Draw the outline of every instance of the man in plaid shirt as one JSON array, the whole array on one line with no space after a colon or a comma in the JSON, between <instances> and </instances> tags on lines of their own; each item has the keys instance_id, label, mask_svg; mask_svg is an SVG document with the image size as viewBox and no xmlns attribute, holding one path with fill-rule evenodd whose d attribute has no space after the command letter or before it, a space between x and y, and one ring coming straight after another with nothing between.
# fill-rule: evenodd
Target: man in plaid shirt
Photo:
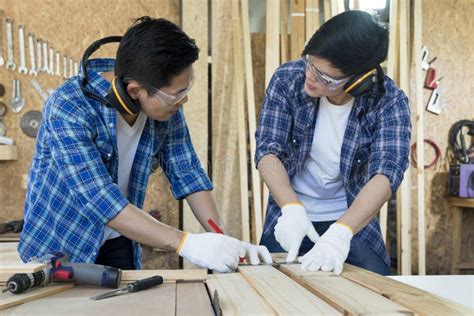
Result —
<instances>
[{"instance_id":1,"label":"man in plaid shirt","mask_svg":"<svg viewBox=\"0 0 474 316\"><path fill-rule=\"evenodd\" d=\"M384 76L380 64L386 59L388 47L388 32L367 13L360 11L347 11L330 19L313 35L303 51L303 58L283 65L274 74L267 89L256 134L257 146L255 158L257 166L270 192L264 230L261 241L272 252L288 251L287 261L294 261L298 254L305 256L299 258L303 268L312 271L320 270L341 273L344 261L381 274L389 274L389 261L376 216L382 205L395 193L403 178L403 174L408 165L409 144L411 133L410 112L407 97L390 78Z\"/></svg>"},{"instance_id":2,"label":"man in plaid shirt","mask_svg":"<svg viewBox=\"0 0 474 316\"><path fill-rule=\"evenodd\" d=\"M177 199L186 198L198 220L208 232L215 232L208 221L220 224L218 211L210 192L212 185L194 150L182 110L193 81L193 63L197 60L199 51L194 41L174 24L166 20L144 17L137 20L121 39L116 60L102 59L90 60L80 76L73 77L58 89L46 102L30 172L25 208L25 222L18 249L23 262L58 250L65 253L75 262L97 263L124 269L141 269L141 250L139 243L176 252L195 264L222 272L234 271L241 255L247 254L252 264L258 264L260 259L271 263L271 256L265 247L253 245L221 234L211 233L193 234L180 231L158 221L140 209L143 205L148 179L156 161L170 180L172 192ZM106 100L116 99L115 106ZM82 82L84 75L87 80L87 85Z\"/></svg>"}]
</instances>

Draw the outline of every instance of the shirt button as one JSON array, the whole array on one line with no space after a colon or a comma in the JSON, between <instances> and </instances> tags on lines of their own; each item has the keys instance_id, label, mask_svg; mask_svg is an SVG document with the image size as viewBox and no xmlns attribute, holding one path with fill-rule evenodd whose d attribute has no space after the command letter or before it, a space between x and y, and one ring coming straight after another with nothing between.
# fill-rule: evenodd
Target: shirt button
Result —
<instances>
[{"instance_id":1,"label":"shirt button","mask_svg":"<svg viewBox=\"0 0 474 316\"><path fill-rule=\"evenodd\" d=\"M110 159L112 157L112 153L108 153L107 155Z\"/></svg>"},{"instance_id":2,"label":"shirt button","mask_svg":"<svg viewBox=\"0 0 474 316\"><path fill-rule=\"evenodd\" d=\"M114 126L114 124L113 123L109 123L108 127L109 126L111 128L115 127Z\"/></svg>"},{"instance_id":3,"label":"shirt button","mask_svg":"<svg viewBox=\"0 0 474 316\"><path fill-rule=\"evenodd\" d=\"M97 253L95 252L93 252L94 257Z\"/></svg>"},{"instance_id":4,"label":"shirt button","mask_svg":"<svg viewBox=\"0 0 474 316\"><path fill-rule=\"evenodd\" d=\"M357 163L360 163L362 161L359 159L358 158Z\"/></svg>"},{"instance_id":5,"label":"shirt button","mask_svg":"<svg viewBox=\"0 0 474 316\"><path fill-rule=\"evenodd\" d=\"M296 143L296 139L293 139L293 143Z\"/></svg>"}]
</instances>

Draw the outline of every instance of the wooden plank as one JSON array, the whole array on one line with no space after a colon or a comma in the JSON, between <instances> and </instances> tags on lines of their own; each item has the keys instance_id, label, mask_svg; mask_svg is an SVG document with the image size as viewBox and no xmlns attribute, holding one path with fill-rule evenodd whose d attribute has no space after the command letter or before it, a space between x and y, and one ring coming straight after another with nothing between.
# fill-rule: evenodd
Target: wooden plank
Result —
<instances>
[{"instance_id":1,"label":"wooden plank","mask_svg":"<svg viewBox=\"0 0 474 316\"><path fill-rule=\"evenodd\" d=\"M452 207L453 224L452 239L452 245L451 274L455 275L460 273L459 267L461 256L462 234L462 208L458 207Z\"/></svg>"},{"instance_id":2,"label":"wooden plank","mask_svg":"<svg viewBox=\"0 0 474 316\"><path fill-rule=\"evenodd\" d=\"M240 273L230 273L228 274L217 274L209 275L208 279L206 283L209 289L210 294L212 298L215 289L218 292L219 300L223 315L276 315L276 313L270 306L246 280Z\"/></svg>"},{"instance_id":3,"label":"wooden plank","mask_svg":"<svg viewBox=\"0 0 474 316\"><path fill-rule=\"evenodd\" d=\"M262 218L261 191L261 180L252 155L256 152L256 140L254 136L256 129L256 121L255 98L251 46L249 19L249 13L248 0L241 0L242 24L245 71L246 92L247 100L247 113L248 129L250 144L250 158L249 156L251 170L252 198L252 204L253 216L255 227L255 232L256 238L255 243L259 243L260 237L263 230ZM246 230L242 237L244 241L250 241L250 232Z\"/></svg>"},{"instance_id":4,"label":"wooden plank","mask_svg":"<svg viewBox=\"0 0 474 316\"><path fill-rule=\"evenodd\" d=\"M289 4L288 0L280 0L280 63L282 64L287 63L289 59L288 26Z\"/></svg>"},{"instance_id":5,"label":"wooden plank","mask_svg":"<svg viewBox=\"0 0 474 316\"><path fill-rule=\"evenodd\" d=\"M305 0L291 0L291 24L290 47L290 59L293 60L299 59L304 48L305 40Z\"/></svg>"},{"instance_id":6,"label":"wooden plank","mask_svg":"<svg viewBox=\"0 0 474 316\"><path fill-rule=\"evenodd\" d=\"M247 149L247 131L245 119L244 88L243 84L244 76L243 67L244 69L243 51L243 47L242 43L243 39L242 32L242 16L239 10L239 6L237 1L232 1L233 38L234 50L234 98L237 109L239 154L239 159L240 173L238 177L240 181L241 201L242 239L246 240L250 240L249 198L248 191L248 168L247 164L249 155Z\"/></svg>"},{"instance_id":7,"label":"wooden plank","mask_svg":"<svg viewBox=\"0 0 474 316\"><path fill-rule=\"evenodd\" d=\"M15 145L0 145L0 160L17 160L18 156L18 147Z\"/></svg>"},{"instance_id":8,"label":"wooden plank","mask_svg":"<svg viewBox=\"0 0 474 316\"><path fill-rule=\"evenodd\" d=\"M261 266L255 266L239 267L239 271L256 290L278 314L319 315L334 315L339 312L319 298L315 296L306 289L289 277L272 267L263 265Z\"/></svg>"},{"instance_id":9,"label":"wooden plank","mask_svg":"<svg viewBox=\"0 0 474 316\"><path fill-rule=\"evenodd\" d=\"M46 264L38 263L28 263L24 264L24 263L17 264L9 263L5 263L5 264L0 262L0 274L6 274L11 273L9 274L20 273L31 273L39 271L47 267L47 265Z\"/></svg>"},{"instance_id":10,"label":"wooden plank","mask_svg":"<svg viewBox=\"0 0 474 316\"><path fill-rule=\"evenodd\" d=\"M448 201L452 206L455 206L469 208L474 208L474 198L456 198L452 197L454 198L449 198Z\"/></svg>"},{"instance_id":11,"label":"wooden plank","mask_svg":"<svg viewBox=\"0 0 474 316\"><path fill-rule=\"evenodd\" d=\"M322 298L331 305L346 315L415 315L412 311L380 295L373 292L362 286L342 277L333 275L334 276L315 276L302 278L303 285L315 294Z\"/></svg>"},{"instance_id":12,"label":"wooden plank","mask_svg":"<svg viewBox=\"0 0 474 316\"><path fill-rule=\"evenodd\" d=\"M78 286L74 289L50 296L25 304L8 309L3 312L7 315L93 315L99 314L102 316L133 315L175 315L176 309L176 283L168 283L135 293L130 293L114 297L96 301L90 300L90 297L110 291L110 289L82 286Z\"/></svg>"},{"instance_id":13,"label":"wooden plank","mask_svg":"<svg viewBox=\"0 0 474 316\"><path fill-rule=\"evenodd\" d=\"M45 287L36 288L21 294L13 294L9 292L4 293L0 294L0 311L11 307L42 298L58 293L71 289L75 287L75 283L57 284L52 283Z\"/></svg>"},{"instance_id":14,"label":"wooden plank","mask_svg":"<svg viewBox=\"0 0 474 316\"><path fill-rule=\"evenodd\" d=\"M328 21L331 17L331 0L324 0L324 21Z\"/></svg>"},{"instance_id":15,"label":"wooden plank","mask_svg":"<svg viewBox=\"0 0 474 316\"><path fill-rule=\"evenodd\" d=\"M122 270L122 282L128 282L146 278L151 276L158 275L162 276L165 282L168 281L205 281L207 278L207 269L188 269L186 270Z\"/></svg>"},{"instance_id":16,"label":"wooden plank","mask_svg":"<svg viewBox=\"0 0 474 316\"><path fill-rule=\"evenodd\" d=\"M193 143L194 148L205 170L207 170L208 136L208 62L207 54L208 44L208 0L184 0L181 2L182 16L182 28L191 38L195 39L196 43L201 50L200 57L193 65L196 79L193 88L189 94L188 106L183 107L185 114L188 118L193 118L187 120L189 130ZM183 202L183 230L195 233L205 231L195 217L187 201ZM184 267L193 267L195 266L184 260Z\"/></svg>"},{"instance_id":17,"label":"wooden plank","mask_svg":"<svg viewBox=\"0 0 474 316\"><path fill-rule=\"evenodd\" d=\"M401 305L406 307L420 315L472 315L472 310L464 306L430 293L405 284L378 274L347 264L345 264L344 270L341 275L345 278L365 287Z\"/></svg>"},{"instance_id":18,"label":"wooden plank","mask_svg":"<svg viewBox=\"0 0 474 316\"><path fill-rule=\"evenodd\" d=\"M176 283L176 315L180 316L183 315L206 315L213 316L214 312L212 308L210 298L207 292L205 284L201 282L194 282L190 283Z\"/></svg>"},{"instance_id":19,"label":"wooden plank","mask_svg":"<svg viewBox=\"0 0 474 316\"><path fill-rule=\"evenodd\" d=\"M306 43L309 41L312 36L317 30L319 27L319 0L306 0L305 17L306 24L305 27L306 39Z\"/></svg>"},{"instance_id":20,"label":"wooden plank","mask_svg":"<svg viewBox=\"0 0 474 316\"><path fill-rule=\"evenodd\" d=\"M424 116L423 87L422 54L422 1L414 1L414 36L413 51L415 70L416 111L416 124L417 146L416 150L417 158L417 193L418 221L418 275L426 275L426 264L425 209L425 194L424 157Z\"/></svg>"},{"instance_id":21,"label":"wooden plank","mask_svg":"<svg viewBox=\"0 0 474 316\"><path fill-rule=\"evenodd\" d=\"M400 206L398 215L400 219L397 223L398 223L400 233L399 244L399 252L398 256L399 260L399 272L403 275L411 275L411 185L411 166L410 163L404 174L404 179L401 185L400 192L400 197L398 203ZM409 25L409 16L410 0L401 0L399 3L399 28L400 70L400 87L408 96L409 92L409 36L410 32Z\"/></svg>"}]
</instances>

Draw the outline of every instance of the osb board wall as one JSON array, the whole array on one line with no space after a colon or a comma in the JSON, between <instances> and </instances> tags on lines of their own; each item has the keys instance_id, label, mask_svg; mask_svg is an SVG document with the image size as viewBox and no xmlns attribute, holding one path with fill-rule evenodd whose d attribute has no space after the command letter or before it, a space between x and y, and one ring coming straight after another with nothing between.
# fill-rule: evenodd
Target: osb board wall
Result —
<instances>
[{"instance_id":1,"label":"osb board wall","mask_svg":"<svg viewBox=\"0 0 474 316\"><path fill-rule=\"evenodd\" d=\"M0 161L0 222L22 218L25 192L21 185L23 175L27 174L34 149L35 140L24 135L19 126L22 115L30 110L42 110L43 101L30 84L31 77L27 75L20 75L17 70L19 64L18 23L25 25L26 41L28 32L33 32L35 36L47 41L56 49L78 61L82 56L83 50L93 41L101 37L112 35L122 35L135 18L145 15L166 18L179 24L179 0L125 0L111 1L89 0L82 1L66 0L58 1L30 0L26 1L0 0L0 9L4 9L5 17L12 17L14 22L13 30L15 62L18 66L15 71L6 70L5 66L0 67L0 82L6 86L6 94L0 100L8 105L11 95L12 79L20 79L26 103L25 108L18 114L8 111L5 118L7 129L7 136L13 138L18 146L18 161ZM179 216L178 203L172 198L167 180L159 170L150 178L144 210L159 209L162 215L162 221L173 226L177 226ZM177 267L177 259L175 255L151 255L151 249L145 250L144 263L145 267ZM63 81L59 78L40 73L36 79L45 90L58 87ZM102 47L99 56L115 57L116 44ZM3 25L3 57L7 56L6 46L5 25ZM29 54L27 49L27 64L29 68Z\"/></svg>"},{"instance_id":2,"label":"osb board wall","mask_svg":"<svg viewBox=\"0 0 474 316\"><path fill-rule=\"evenodd\" d=\"M426 236L426 254L427 274L449 274L451 265L452 215L447 199L447 185L448 159L446 155L448 146L448 132L452 124L462 119L473 119L474 109L472 101L474 97L474 88L472 77L474 70L474 57L473 53L474 33L474 21L472 17L474 10L474 0L423 0L423 44L427 45L430 51L429 59L438 56L437 61L432 65L436 68L438 76L443 76L440 86L443 101L447 104L441 115L435 115L425 111L424 116L424 128L425 138L435 141L441 149L443 154L443 159L436 167L425 170ZM462 261L474 261L474 212L465 210L463 221ZM413 247L412 255L413 271L417 272L417 191L416 169L412 173L412 217ZM434 156L432 147L425 146L425 164L429 163ZM425 89L424 94L424 101L426 106L431 92ZM412 137L412 143L416 141L415 128ZM417 105L411 103L413 115ZM410 100L415 100L413 93Z\"/></svg>"}]
</instances>

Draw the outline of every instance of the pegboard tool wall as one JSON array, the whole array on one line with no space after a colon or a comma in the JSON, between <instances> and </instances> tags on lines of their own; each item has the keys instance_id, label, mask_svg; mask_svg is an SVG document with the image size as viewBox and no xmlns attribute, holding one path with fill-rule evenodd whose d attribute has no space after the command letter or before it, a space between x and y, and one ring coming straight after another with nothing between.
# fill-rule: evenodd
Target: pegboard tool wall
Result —
<instances>
[{"instance_id":1,"label":"pegboard tool wall","mask_svg":"<svg viewBox=\"0 0 474 316\"><path fill-rule=\"evenodd\" d=\"M0 0L0 9L4 11L2 30L3 57L7 60L7 46L5 18L9 17L13 19L14 58L17 66L14 71L6 69L5 65L0 66L0 83L6 87L6 93L0 100L6 104L8 109L4 119L7 129L7 137L13 138L18 148L18 159L14 161L0 161L0 222L8 221L22 218L26 191L22 186L22 179L28 172L36 140L25 135L20 128L20 120L27 111L34 110L42 111L43 100L30 83L31 79L35 78L45 90L56 88L64 82L62 78L63 68L63 55L71 56L74 61L79 61L85 48L94 40L108 35L122 35L135 18L145 15L166 18L179 24L179 0L104 1L96 0L77 1L73 0L52 1L30 0L26 1ZM18 35L18 24L23 24L25 28L26 66L30 68L28 41L28 33L33 32L35 37L47 41L54 49L54 53L60 51L61 77L40 72L37 77L18 73L20 58ZM172 198L167 180L162 173L157 172L150 177L147 196L144 209L149 210L153 208L162 210L162 221L171 225L178 225L178 203ZM22 94L25 99L25 108L18 114L12 112L9 104L12 93L12 79L17 79L21 81ZM115 57L116 45L112 44L103 47L95 56ZM56 57L54 56L54 71L56 68Z\"/></svg>"}]
</instances>

